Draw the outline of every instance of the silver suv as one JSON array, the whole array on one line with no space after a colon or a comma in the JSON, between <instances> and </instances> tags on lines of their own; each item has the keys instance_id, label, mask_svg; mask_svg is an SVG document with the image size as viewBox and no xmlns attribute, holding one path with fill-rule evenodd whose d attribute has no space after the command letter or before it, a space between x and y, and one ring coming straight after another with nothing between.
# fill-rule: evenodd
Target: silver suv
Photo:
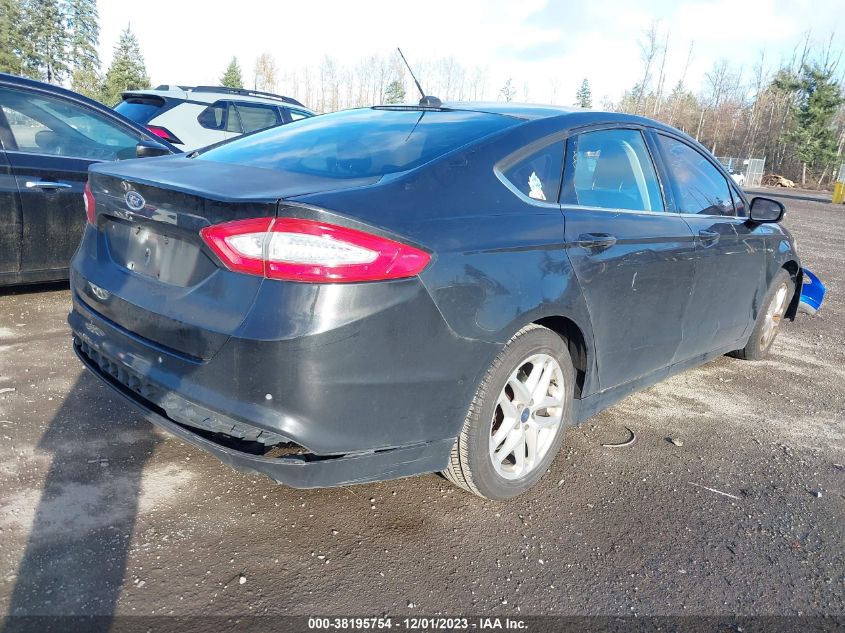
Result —
<instances>
[{"instance_id":1,"label":"silver suv","mask_svg":"<svg viewBox=\"0 0 845 633\"><path fill-rule=\"evenodd\" d=\"M184 151L192 150L262 129L278 126L300 119L315 116L313 112L294 99L274 94L244 89L204 86L197 87L162 85L154 89L123 92L121 102L114 107L121 114L146 127L153 133Z\"/></svg>"}]
</instances>

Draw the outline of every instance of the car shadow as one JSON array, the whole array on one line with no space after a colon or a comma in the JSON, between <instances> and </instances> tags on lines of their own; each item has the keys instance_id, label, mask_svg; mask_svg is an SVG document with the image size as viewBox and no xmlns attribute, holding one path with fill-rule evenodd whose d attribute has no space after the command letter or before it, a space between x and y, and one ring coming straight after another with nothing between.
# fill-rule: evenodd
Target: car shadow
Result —
<instances>
[{"instance_id":1,"label":"car shadow","mask_svg":"<svg viewBox=\"0 0 845 633\"><path fill-rule=\"evenodd\" d=\"M10 296L23 294L27 294L65 290L69 289L69 283L66 279L65 281L44 282L29 284L24 284L9 286L0 286L0 296Z\"/></svg>"},{"instance_id":2,"label":"car shadow","mask_svg":"<svg viewBox=\"0 0 845 633\"><path fill-rule=\"evenodd\" d=\"M124 580L132 534L138 515L143 469L159 440L148 424L86 370L80 376L53 417L37 446L37 452L50 455L51 460L33 516L28 540L17 572L3 631L79 630L104 632L110 629Z\"/></svg>"}]
</instances>

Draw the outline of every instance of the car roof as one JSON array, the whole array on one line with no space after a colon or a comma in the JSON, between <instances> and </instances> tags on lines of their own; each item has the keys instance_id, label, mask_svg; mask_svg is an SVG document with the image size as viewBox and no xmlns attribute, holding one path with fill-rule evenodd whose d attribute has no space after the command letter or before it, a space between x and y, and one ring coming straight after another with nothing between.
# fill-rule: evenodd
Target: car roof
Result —
<instances>
[{"instance_id":1,"label":"car roof","mask_svg":"<svg viewBox=\"0 0 845 633\"><path fill-rule=\"evenodd\" d=\"M133 95L150 95L208 103L213 103L222 99L266 104L270 103L275 104L283 104L296 107L310 112L311 110L295 99L281 95L253 90L211 86L161 85L153 89L142 89L125 91L122 96Z\"/></svg>"},{"instance_id":2,"label":"car roof","mask_svg":"<svg viewBox=\"0 0 845 633\"><path fill-rule=\"evenodd\" d=\"M441 106L445 109L469 111L503 115L525 120L534 120L558 116L576 112L585 112L582 108L551 105L505 102L462 102L446 102Z\"/></svg>"},{"instance_id":3,"label":"car roof","mask_svg":"<svg viewBox=\"0 0 845 633\"><path fill-rule=\"evenodd\" d=\"M636 115L624 113L554 105L505 102L483 102L459 101L457 102L446 102L438 107L423 106L411 103L373 106L378 109L389 109L463 111L506 116L528 122L556 118L565 121L569 119L577 120L579 125L586 125L610 123L631 124L651 127L667 131L687 137L683 132L659 121Z\"/></svg>"},{"instance_id":4,"label":"car roof","mask_svg":"<svg viewBox=\"0 0 845 633\"><path fill-rule=\"evenodd\" d=\"M0 73L0 86L11 86L24 88L52 95L79 103L95 110L108 117L116 120L124 125L142 133L143 137L152 138L149 131L143 126L128 118L104 104L68 89L55 85L6 73ZM156 137L154 139L175 153L179 153L182 151L163 139Z\"/></svg>"},{"instance_id":5,"label":"car roof","mask_svg":"<svg viewBox=\"0 0 845 633\"><path fill-rule=\"evenodd\" d=\"M624 113L564 106L505 102L446 102L437 107L419 105L414 103L372 106L377 109L395 109L440 111L462 111L511 117L526 122L556 119L563 128L570 124L574 127L611 124L628 125L647 127L682 138L688 143L711 155L710 151L699 142L684 132L660 121L641 116Z\"/></svg>"}]
</instances>

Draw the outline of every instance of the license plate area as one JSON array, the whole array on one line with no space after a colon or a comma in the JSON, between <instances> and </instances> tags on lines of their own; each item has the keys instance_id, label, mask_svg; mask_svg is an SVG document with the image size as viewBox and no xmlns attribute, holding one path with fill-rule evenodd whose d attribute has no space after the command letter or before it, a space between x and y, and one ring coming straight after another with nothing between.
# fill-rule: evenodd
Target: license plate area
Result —
<instances>
[{"instance_id":1,"label":"license plate area","mask_svg":"<svg viewBox=\"0 0 845 633\"><path fill-rule=\"evenodd\" d=\"M118 265L138 275L165 283L184 287L195 285L214 272L216 266L201 249L200 245L179 235L176 229L169 230L154 223L130 222L115 218L107 221L104 230L111 258Z\"/></svg>"}]
</instances>

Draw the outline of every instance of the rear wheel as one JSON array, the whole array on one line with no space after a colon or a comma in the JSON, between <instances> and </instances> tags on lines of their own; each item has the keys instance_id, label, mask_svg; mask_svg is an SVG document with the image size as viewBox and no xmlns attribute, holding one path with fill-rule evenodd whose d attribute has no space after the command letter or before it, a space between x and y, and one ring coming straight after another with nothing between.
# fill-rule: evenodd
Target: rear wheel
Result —
<instances>
[{"instance_id":1,"label":"rear wheel","mask_svg":"<svg viewBox=\"0 0 845 633\"><path fill-rule=\"evenodd\" d=\"M491 365L481 383L467 415L464 426L453 448L448 468L443 474L455 484L482 497L499 500L515 496L530 488L545 472L560 447L566 426L571 425L575 377L573 366L565 341L551 330L531 324L515 335Z\"/></svg>"},{"instance_id":2,"label":"rear wheel","mask_svg":"<svg viewBox=\"0 0 845 633\"><path fill-rule=\"evenodd\" d=\"M786 270L780 270L773 281L763 302L764 308L758 315L755 326L747 343L743 349L736 351L733 355L739 358L749 360L762 360L768 356L794 292L794 282Z\"/></svg>"}]
</instances>

